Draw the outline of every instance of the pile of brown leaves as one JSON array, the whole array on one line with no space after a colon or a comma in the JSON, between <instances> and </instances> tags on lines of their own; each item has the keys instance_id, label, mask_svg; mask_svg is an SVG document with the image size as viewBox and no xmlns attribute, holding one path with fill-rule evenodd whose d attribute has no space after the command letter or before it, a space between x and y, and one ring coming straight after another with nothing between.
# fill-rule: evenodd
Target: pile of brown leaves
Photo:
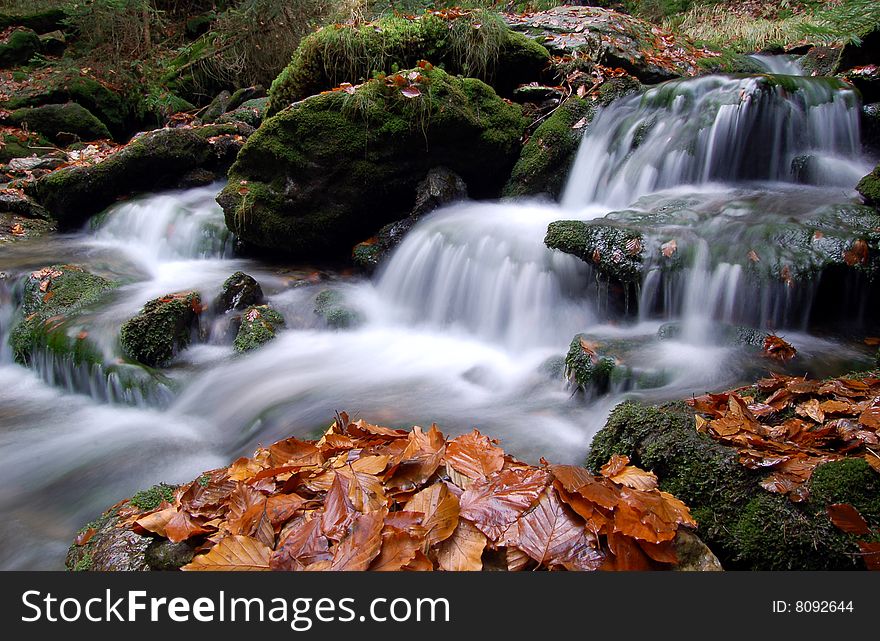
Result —
<instances>
[{"instance_id":1,"label":"pile of brown leaves","mask_svg":"<svg viewBox=\"0 0 880 641\"><path fill-rule=\"evenodd\" d=\"M760 485L769 491L786 494L796 503L808 498L807 482L816 466L823 463L853 456L863 457L875 470L880 471L880 379L869 377L860 380L845 378L822 381L772 374L758 382L754 388L744 388L720 394L707 394L687 401L697 411L696 426L697 430L738 449L740 463L751 469L763 469L769 472ZM768 395L763 401L756 400L755 389L758 395Z\"/></svg>"},{"instance_id":2,"label":"pile of brown leaves","mask_svg":"<svg viewBox=\"0 0 880 641\"><path fill-rule=\"evenodd\" d=\"M178 488L173 502L164 502L151 512L140 512L128 503L121 507L122 526L144 534L149 532L174 542L193 540L199 553L183 570L423 570L540 569L597 570L661 569L677 562L672 542L681 526L696 526L685 504L657 488L656 475L629 465L626 457L614 456L596 477L581 467L557 465L530 466L514 459L477 431L447 441L434 425L426 432L417 426L408 431L372 425L341 413L319 441L285 439Z\"/></svg>"}]
</instances>

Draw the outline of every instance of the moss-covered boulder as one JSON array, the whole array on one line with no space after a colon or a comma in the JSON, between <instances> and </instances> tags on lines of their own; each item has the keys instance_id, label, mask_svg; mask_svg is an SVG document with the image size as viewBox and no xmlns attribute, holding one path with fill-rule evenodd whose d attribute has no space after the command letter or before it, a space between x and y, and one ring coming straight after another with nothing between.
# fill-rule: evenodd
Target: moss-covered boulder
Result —
<instances>
[{"instance_id":1,"label":"moss-covered boulder","mask_svg":"<svg viewBox=\"0 0 880 641\"><path fill-rule=\"evenodd\" d=\"M880 207L880 165L878 165L871 173L863 177L859 182L856 188L859 193L867 204L874 205Z\"/></svg>"},{"instance_id":2,"label":"moss-covered boulder","mask_svg":"<svg viewBox=\"0 0 880 641\"><path fill-rule=\"evenodd\" d=\"M582 334L577 334L572 341L565 358L565 376L574 387L580 391L595 394L602 394L608 391L616 362L613 357L601 355L597 350L597 346L589 338Z\"/></svg>"},{"instance_id":3,"label":"moss-covered boulder","mask_svg":"<svg viewBox=\"0 0 880 641\"><path fill-rule=\"evenodd\" d=\"M130 358L150 367L165 366L178 352L188 347L198 330L202 305L199 293L190 291L170 294L147 302L140 313L123 324L120 331L120 341L125 354Z\"/></svg>"},{"instance_id":4,"label":"moss-covered boulder","mask_svg":"<svg viewBox=\"0 0 880 641\"><path fill-rule=\"evenodd\" d=\"M243 312L239 329L233 344L235 352L242 353L254 350L274 339L277 333L286 323L282 314L266 305L254 305L249 307Z\"/></svg>"},{"instance_id":5,"label":"moss-covered boulder","mask_svg":"<svg viewBox=\"0 0 880 641\"><path fill-rule=\"evenodd\" d=\"M102 354L88 338L88 331L75 322L78 315L101 301L109 291L116 287L116 283L91 273L76 265L54 265L32 272L24 282L21 318L11 330L9 341L16 361L26 365L31 364L36 353L46 351L60 358L71 359L75 365L83 363L97 363L103 360Z\"/></svg>"},{"instance_id":6,"label":"moss-covered boulder","mask_svg":"<svg viewBox=\"0 0 880 641\"><path fill-rule=\"evenodd\" d=\"M0 30L12 26L20 26L41 34L65 28L66 11L60 7L50 7L29 11L0 11Z\"/></svg>"},{"instance_id":7,"label":"moss-covered boulder","mask_svg":"<svg viewBox=\"0 0 880 641\"><path fill-rule=\"evenodd\" d=\"M291 62L274 81L270 89L269 115L273 115L290 104L347 82L355 84L370 78L377 73L392 73L415 66L421 60L427 60L451 73L482 79L502 93L512 91L517 85L537 79L550 61L549 53L540 45L508 28L498 15L480 10L459 12L454 16L431 12L418 16L392 15L371 23L330 25L303 39L294 54Z\"/></svg>"},{"instance_id":8,"label":"moss-covered boulder","mask_svg":"<svg viewBox=\"0 0 880 641\"><path fill-rule=\"evenodd\" d=\"M59 169L41 178L29 188L31 193L64 228L76 227L123 196L150 191L175 185L182 175L195 168L221 168L230 165L240 145L241 136L239 126L232 124L154 130L141 135L97 164Z\"/></svg>"},{"instance_id":9,"label":"moss-covered boulder","mask_svg":"<svg viewBox=\"0 0 880 641\"><path fill-rule=\"evenodd\" d=\"M15 125L41 134L53 142L65 145L71 143L76 139L87 141L110 138L111 134L105 125L86 109L77 103L70 102L63 104L55 104L29 108L22 108L15 111L8 117L8 121Z\"/></svg>"},{"instance_id":10,"label":"moss-covered boulder","mask_svg":"<svg viewBox=\"0 0 880 641\"><path fill-rule=\"evenodd\" d=\"M34 132L10 128L0 131L0 164L4 164L15 158L24 158L34 156L43 156L49 154L52 150L52 144L42 136Z\"/></svg>"},{"instance_id":11,"label":"moss-covered boulder","mask_svg":"<svg viewBox=\"0 0 880 641\"><path fill-rule=\"evenodd\" d=\"M25 65L40 49L40 40L38 35L34 31L27 29L20 29L14 31L7 37L5 42L0 41L0 69L13 67L20 65Z\"/></svg>"},{"instance_id":12,"label":"moss-covered boulder","mask_svg":"<svg viewBox=\"0 0 880 641\"><path fill-rule=\"evenodd\" d=\"M766 472L750 470L738 462L736 451L696 431L694 412L682 402L657 407L625 402L615 408L604 427L594 438L586 465L596 473L613 453L628 455L635 465L652 471L658 476L662 490L672 493L687 504L698 523L697 535L709 545L727 569L782 570L858 569L861 564L853 537L840 531L832 525L825 512L826 498L819 493L814 494L809 504L794 504L786 497L767 492L758 484ZM839 477L836 471L829 470L830 476Z\"/></svg>"},{"instance_id":13,"label":"moss-covered boulder","mask_svg":"<svg viewBox=\"0 0 880 641\"><path fill-rule=\"evenodd\" d=\"M259 127L263 120L266 114L268 103L268 97L264 97L245 101L245 102L235 108L228 111L216 120L219 123L236 122L244 123L255 128Z\"/></svg>"},{"instance_id":14,"label":"moss-covered boulder","mask_svg":"<svg viewBox=\"0 0 880 641\"><path fill-rule=\"evenodd\" d=\"M416 188L416 201L410 213L406 218L383 226L375 236L355 246L352 253L352 259L355 265L367 273L371 273L379 266L380 262L392 252L421 217L442 206L467 197L467 187L460 176L443 167L431 170Z\"/></svg>"},{"instance_id":15,"label":"moss-covered boulder","mask_svg":"<svg viewBox=\"0 0 880 641\"><path fill-rule=\"evenodd\" d=\"M635 283L640 280L642 269L642 256L644 245L642 234L637 230L600 221L577 221L566 220L550 223L544 242L549 248L559 250L573 255L593 265L600 273L623 283Z\"/></svg>"},{"instance_id":16,"label":"moss-covered boulder","mask_svg":"<svg viewBox=\"0 0 880 641\"><path fill-rule=\"evenodd\" d=\"M524 146L504 191L505 196L521 196L545 193L556 199L561 193L581 140L600 107L606 106L617 99L639 91L642 85L631 76L609 80L601 85L594 98L581 98L573 96L552 113L534 132Z\"/></svg>"},{"instance_id":17,"label":"moss-covered boulder","mask_svg":"<svg viewBox=\"0 0 880 641\"><path fill-rule=\"evenodd\" d=\"M265 298L260 284L251 276L241 271L237 271L224 281L218 298L214 301L214 308L217 313L223 313L234 310L243 310L254 305L260 305Z\"/></svg>"},{"instance_id":18,"label":"moss-covered boulder","mask_svg":"<svg viewBox=\"0 0 880 641\"><path fill-rule=\"evenodd\" d=\"M328 327L336 329L349 329L359 325L362 321L361 314L354 308L348 304L343 293L334 289L324 289L316 297L314 305L314 313L323 318Z\"/></svg>"},{"instance_id":19,"label":"moss-covered boulder","mask_svg":"<svg viewBox=\"0 0 880 641\"><path fill-rule=\"evenodd\" d=\"M265 121L240 152L229 173L229 183L217 199L225 211L227 225L244 243L299 257L345 255L356 242L368 236L383 225L405 217L415 202L417 185L433 167L444 166L462 177L474 198L498 195L519 150L519 140L526 124L519 107L501 100L490 87L477 79L452 77L439 69L425 67L370 81L359 87L327 93L304 100Z\"/></svg>"}]
</instances>

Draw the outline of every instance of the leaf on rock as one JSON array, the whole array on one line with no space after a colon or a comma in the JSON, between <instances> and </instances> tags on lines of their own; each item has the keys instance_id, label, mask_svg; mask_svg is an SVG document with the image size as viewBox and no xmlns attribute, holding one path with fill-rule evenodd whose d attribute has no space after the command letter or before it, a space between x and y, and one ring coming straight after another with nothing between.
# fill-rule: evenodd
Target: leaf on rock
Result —
<instances>
[{"instance_id":1,"label":"leaf on rock","mask_svg":"<svg viewBox=\"0 0 880 641\"><path fill-rule=\"evenodd\" d=\"M388 510L382 509L371 513L357 515L354 519L348 536L342 540L336 548L331 563L327 569L334 571L366 571L374 559L378 556L382 543L381 533Z\"/></svg>"}]
</instances>

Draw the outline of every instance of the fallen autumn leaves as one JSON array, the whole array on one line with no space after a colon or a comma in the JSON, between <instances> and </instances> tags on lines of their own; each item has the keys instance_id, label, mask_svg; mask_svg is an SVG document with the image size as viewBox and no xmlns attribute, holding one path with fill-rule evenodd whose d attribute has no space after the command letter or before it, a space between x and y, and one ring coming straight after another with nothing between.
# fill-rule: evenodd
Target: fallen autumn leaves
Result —
<instances>
[{"instance_id":1,"label":"fallen autumn leaves","mask_svg":"<svg viewBox=\"0 0 880 641\"><path fill-rule=\"evenodd\" d=\"M614 456L596 477L583 468L564 465L529 466L504 453L493 441L476 431L447 441L437 429L406 431L351 421L342 413L319 441L283 440L178 488L172 500L144 513L129 503L120 506L121 526L142 534L149 532L174 542L198 542L197 555L183 570L525 570L538 569L597 570L663 569L677 562L673 541L682 527L696 527L687 507L673 496L658 489L655 474L630 466L627 457Z\"/></svg>"}]
</instances>

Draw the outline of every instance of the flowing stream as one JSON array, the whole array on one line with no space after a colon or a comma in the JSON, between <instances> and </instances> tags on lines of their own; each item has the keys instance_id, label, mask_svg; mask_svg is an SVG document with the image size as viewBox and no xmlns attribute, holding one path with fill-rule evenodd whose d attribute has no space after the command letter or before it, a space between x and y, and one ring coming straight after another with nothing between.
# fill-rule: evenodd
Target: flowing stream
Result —
<instances>
[{"instance_id":1,"label":"flowing stream","mask_svg":"<svg viewBox=\"0 0 880 641\"><path fill-rule=\"evenodd\" d=\"M713 77L667 83L618 102L600 113L582 143L561 204L539 201L454 204L423 219L371 280L296 267L281 267L235 258L215 197L219 186L153 195L114 206L79 233L10 245L0 255L0 455L0 569L60 568L75 530L120 499L157 482L181 482L286 435L313 436L340 410L386 425L438 424L445 433L462 433L476 426L520 458L579 464L611 408L626 396L656 402L742 383L773 365L752 352L717 339L711 329L718 321L781 329L813 373L834 373L870 360L865 349L812 332L808 321L813 291L752 283L735 248L759 224L802 217L856 202L853 186L871 167L860 149L856 94L836 81L789 76ZM203 339L185 351L160 375L145 373L145 385L131 387L120 378L118 328L148 300L178 290L198 289L207 303L216 297L225 278L239 269L253 275L288 323L277 339L249 355L233 355L227 317L203 315ZM592 221L622 210L649 218L659 211L680 210L685 201L688 223L669 223L690 248L685 266L673 277L665 276L647 259L637 290L638 312L625 317L609 312L606 289L585 262L543 246L548 224L561 219ZM79 319L104 354L107 366L78 367L43 354L29 370L14 363L6 341L19 314L17 282L31 271L55 263L74 263L122 283L105 304ZM599 399L574 394L564 379L559 362L578 331L628 344L627 364L646 370L663 369L663 381L650 385L620 385ZM363 322L352 330L332 330L314 312L315 297L326 288L337 289ZM657 330L668 321L680 321L683 330L673 340L657 340Z\"/></svg>"}]
</instances>

